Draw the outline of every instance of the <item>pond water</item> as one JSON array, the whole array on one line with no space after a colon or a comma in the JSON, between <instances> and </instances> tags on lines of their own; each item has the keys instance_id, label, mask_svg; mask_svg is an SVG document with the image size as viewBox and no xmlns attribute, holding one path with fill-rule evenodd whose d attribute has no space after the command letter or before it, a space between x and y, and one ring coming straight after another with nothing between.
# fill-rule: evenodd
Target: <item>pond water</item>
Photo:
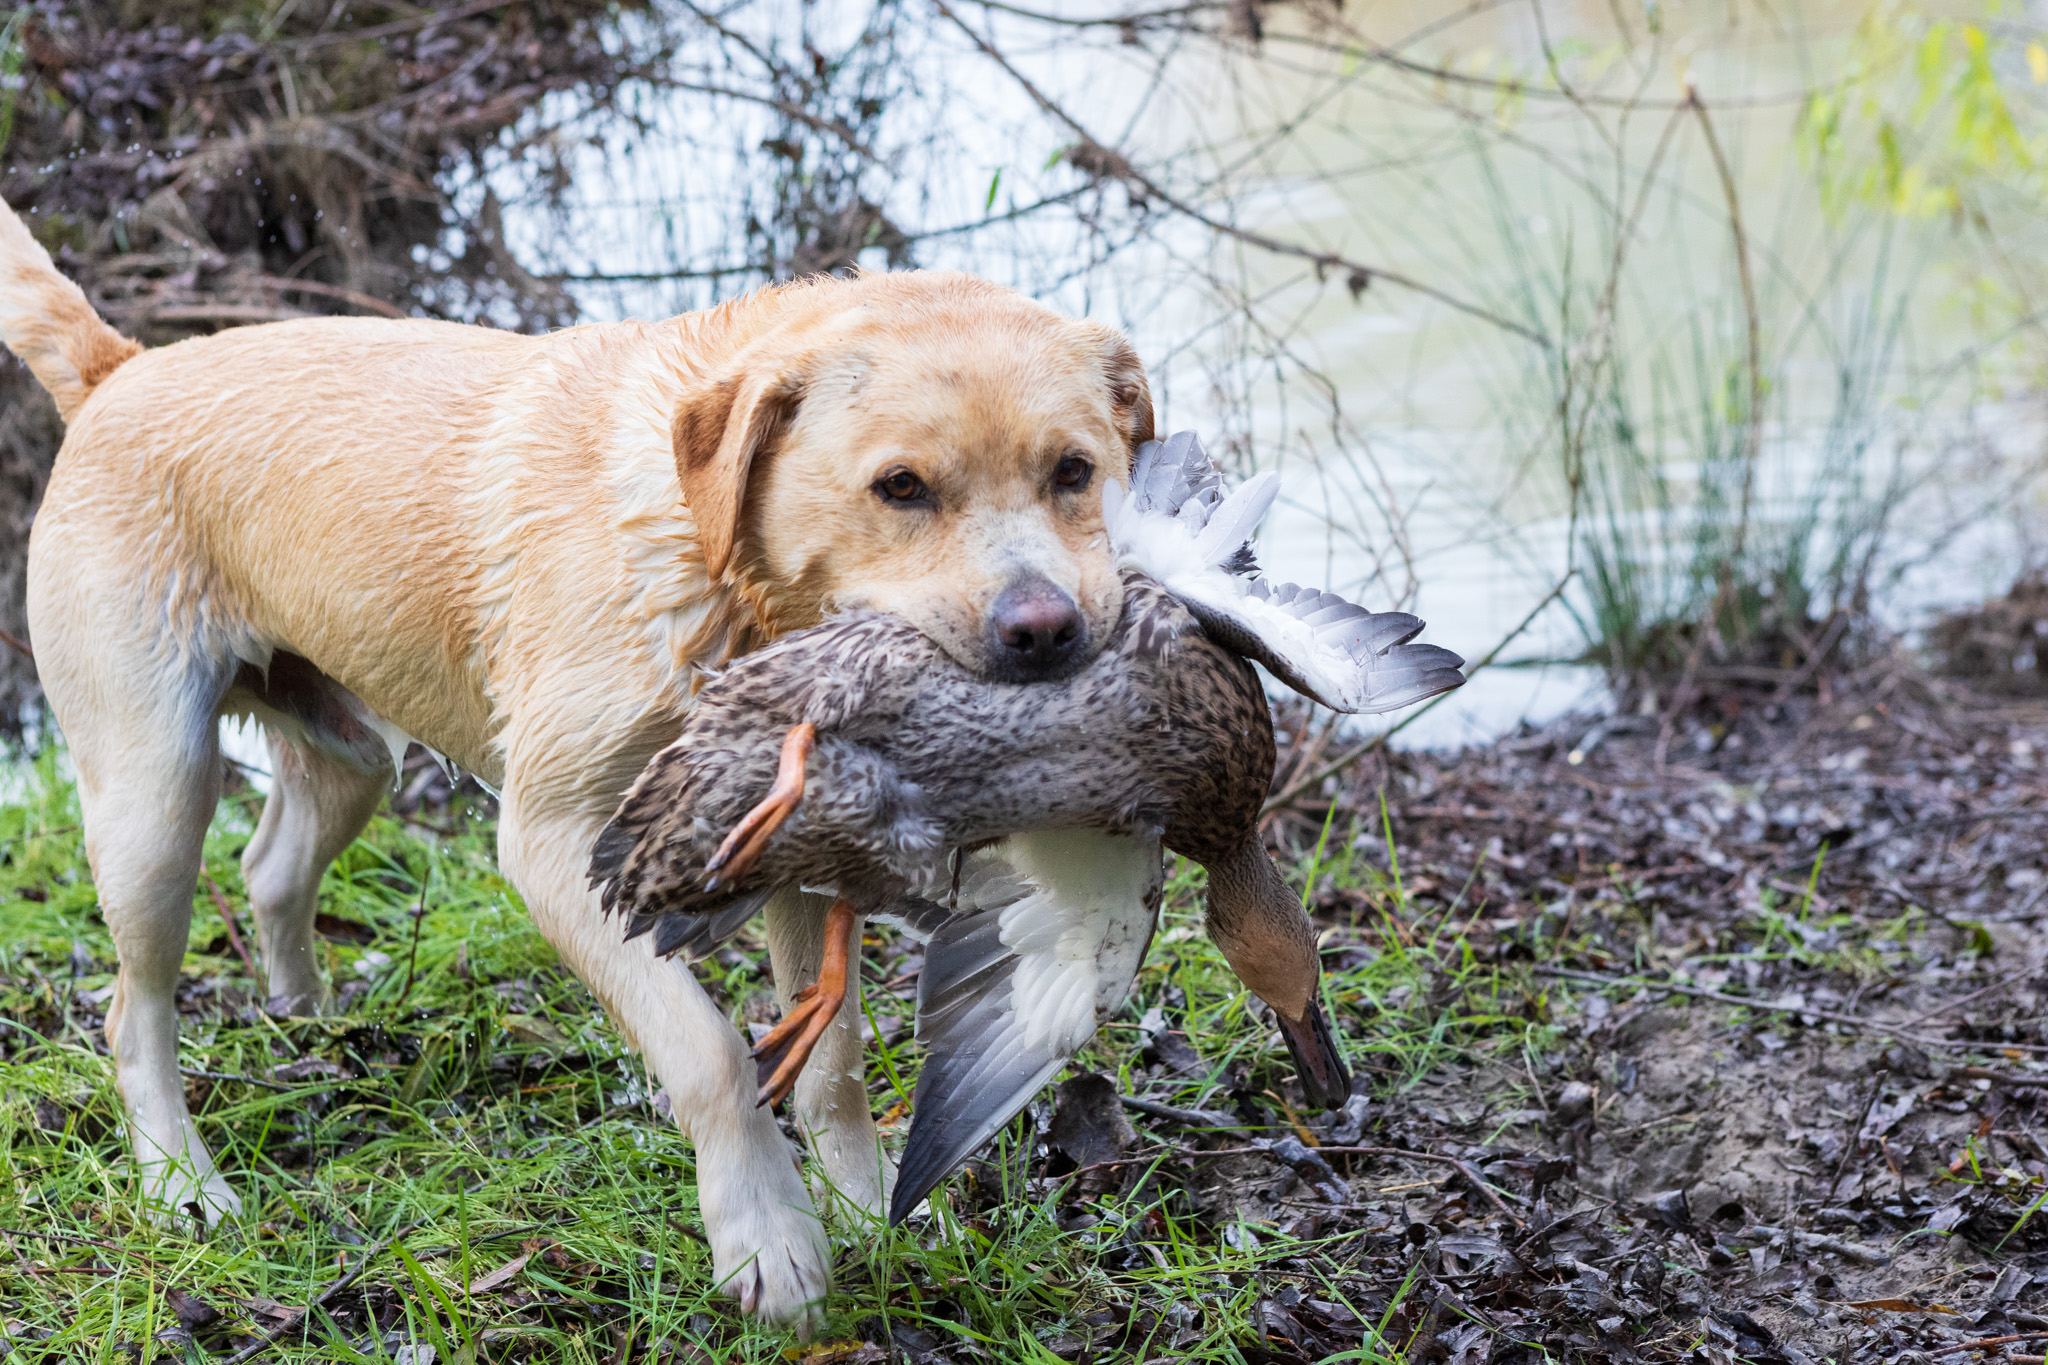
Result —
<instances>
[{"instance_id":1,"label":"pond water","mask_svg":"<svg viewBox=\"0 0 2048 1365\"><path fill-rule=\"evenodd\" d=\"M1645 108L1627 121L1563 101L1521 100L1475 132L1494 101L1451 98L1422 80L1346 86L1347 53L1299 48L1264 70L1239 65L1210 141L1234 150L1263 130L1299 121L1298 147L1265 158L1244 184L1245 225L1399 271L1511 316L1524 290L1551 301L1568 272L1583 281L1581 307L1609 263L1613 232L1602 198L1643 205L1616 292L1615 367L1642 445L1662 468L1674 506L1629 502L1617 514L1641 547L1682 537L1712 441L1733 445L1725 397L1747 354L1727 199L1696 115L1670 112L1691 84L1706 105L1736 186L1754 272L1768 395L1754 491L1758 541L1786 538L1809 508L1823 508L1811 552L1820 560L1844 542L1826 523L1874 513L1875 489L1895 488L1871 571L1881 617L1910 630L1935 610L2004 589L2039 529L2040 406L2032 391L2037 356L1993 349L1989 323L1966 302L1984 277L1984 241L1945 220L1895 218L1855 205L1824 213L1811 158L1796 136L1803 92L1869 55L1852 37L1866 6L1669 7L1659 48L1649 51L1636 8L1633 51L1615 44L1614 7L1543 5L1553 49L1583 53L1564 70L1593 97L1640 90ZM1190 354L1171 333L1203 326L1220 291L1190 286L1167 326L1139 326L1140 345L1174 355L1169 423L1238 434L1262 463L1286 469L1290 498L1261 543L1270 571L1389 604L1405 595L1431 623L1428 637L1477 659L1509 636L1566 572L1572 533L1555 416L1559 383L1541 348L1388 284L1358 295L1294 261L1233 249L1224 276L1294 365L1239 379L1222 347ZM1401 739L1431 745L1476 741L1602 697L1594 670L1558 665L1486 671ZM1413 52L1420 59L1474 73L1543 74L1543 42L1529 6L1473 8ZM1575 585L1502 652L1505 658L1570 658L1584 647L1573 613L1587 601ZM1383 3L1345 13L1383 42L1443 20L1451 6ZM1668 134L1655 189L1637 201L1642 176Z\"/></svg>"},{"instance_id":2,"label":"pond water","mask_svg":"<svg viewBox=\"0 0 2048 1365\"><path fill-rule=\"evenodd\" d=\"M1753 271L1767 396L1753 491L1758 541L1778 537L1819 508L1809 554L1824 562L1886 484L1897 486L1871 570L1880 614L1902 629L2008 583L2039 516L2037 487L2018 478L2043 447L2030 358L1992 346L1968 297L1983 282L1983 241L1947 223L1852 206L1824 213L1810 152L1797 137L1803 94L1871 56L1853 37L1868 8L1850 4L1616 7L1606 4L1462 6L1378 0L1344 9L1351 37L1275 9L1259 51L1192 46L1168 63L995 13L979 18L1038 88L1126 146L1230 171L1194 180L1212 217L1403 275L1585 346L1586 319L1610 261L1619 202L1637 222L1614 293L1613 389L1626 413L1596 412L1591 429L1632 423L1640 451L1665 477L1668 506L1627 488L1604 513L1647 562L1683 540L1708 456L1738 439L1730 404L1746 365L1746 332L1726 195L1697 116L1675 108L1691 87L1706 106L1736 189ZM920 264L971 269L1127 326L1152 372L1163 430L1192 427L1237 465L1281 468L1287 493L1261 538L1269 572L1425 615L1429 638L1475 659L1560 660L1582 652L1583 579L1514 634L1572 564L1573 523L1558 434L1558 358L1515 334L1383 280L1354 295L1336 271L1218 239L1172 216L1096 266L1073 265L1091 244L1070 222L1040 220L1007 236L940 238L919 249ZM904 56L945 93L946 166L922 182L924 222L969 221L986 205L1020 202L1073 181L1045 155L1065 134L955 34ZM1604 697L1597 670L1558 663L1487 669L1400 738L1429 746L1478 741ZM602 173L638 191L590 206L591 261L613 270L653 264L640 243L716 226L686 206L690 157L647 142ZM589 312L660 315L676 297L658 287L584 297ZM1576 100L1501 94L1502 77L1546 82L1545 37ZM1371 59L1371 43L1455 73L1457 81L1402 75ZM702 110L681 104L669 114L678 130L703 124Z\"/></svg>"}]
</instances>

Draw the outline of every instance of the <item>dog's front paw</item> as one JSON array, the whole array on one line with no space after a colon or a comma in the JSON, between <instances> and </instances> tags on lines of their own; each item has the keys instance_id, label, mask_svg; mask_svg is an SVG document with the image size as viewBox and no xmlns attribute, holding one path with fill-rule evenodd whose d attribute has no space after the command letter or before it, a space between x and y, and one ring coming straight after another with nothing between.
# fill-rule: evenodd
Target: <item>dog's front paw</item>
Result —
<instances>
[{"instance_id":1,"label":"dog's front paw","mask_svg":"<svg viewBox=\"0 0 2048 1365\"><path fill-rule=\"evenodd\" d=\"M744 1312L764 1320L792 1325L807 1340L820 1324L830 1281L830 1246L819 1218L809 1209L766 1203L740 1212L710 1231L715 1273L726 1294L736 1299Z\"/></svg>"}]
</instances>

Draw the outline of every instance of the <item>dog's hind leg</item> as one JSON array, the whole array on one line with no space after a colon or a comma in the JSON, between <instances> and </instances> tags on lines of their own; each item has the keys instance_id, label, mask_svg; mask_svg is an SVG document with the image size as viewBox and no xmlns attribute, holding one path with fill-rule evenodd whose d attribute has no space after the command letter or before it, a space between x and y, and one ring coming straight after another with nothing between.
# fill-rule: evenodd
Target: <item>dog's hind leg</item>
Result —
<instances>
[{"instance_id":1,"label":"dog's hind leg","mask_svg":"<svg viewBox=\"0 0 2048 1365\"><path fill-rule=\"evenodd\" d=\"M620 921L604 914L587 878L591 852L616 798L582 814L559 813L524 797L516 784L508 784L499 826L500 866L525 898L535 924L603 1005L617 1027L642 1054L669 1098L672 1112L695 1146L699 1204L719 1281L749 1314L811 1328L829 1286L829 1245L789 1146L769 1109L755 1106L756 1068L737 1031L682 962L656 958L650 935L626 942Z\"/></svg>"},{"instance_id":2,"label":"dog's hind leg","mask_svg":"<svg viewBox=\"0 0 2048 1365\"><path fill-rule=\"evenodd\" d=\"M257 829L242 857L243 880L253 909L270 1011L298 1015L320 1011L328 1001L328 988L319 971L314 934L318 886L325 868L361 833L390 783L388 766L369 773L308 744L286 738L273 731L269 735L273 780Z\"/></svg>"},{"instance_id":3,"label":"dog's hind leg","mask_svg":"<svg viewBox=\"0 0 2048 1365\"><path fill-rule=\"evenodd\" d=\"M796 1083L794 1105L797 1122L820 1166L824 1186L858 1213L878 1221L884 1217L895 1178L895 1166L881 1151L865 1084L865 1058L861 1033L860 978L857 970L851 974L841 1010L816 1047ZM777 998L786 1013L795 991L817 978L824 953L824 909L831 899L791 890L777 894L766 906L766 921Z\"/></svg>"},{"instance_id":4,"label":"dog's hind leg","mask_svg":"<svg viewBox=\"0 0 2048 1365\"><path fill-rule=\"evenodd\" d=\"M179 1065L175 992L187 940L205 833L221 789L215 708L226 679L189 658L140 659L80 656L95 643L82 631L49 628L47 611L37 618L38 672L57 714L77 772L85 841L98 900L118 958L117 980L104 1025L146 1201L162 1217L197 1211L208 1223L240 1211L237 1196L218 1172L187 1108Z\"/></svg>"}]
</instances>

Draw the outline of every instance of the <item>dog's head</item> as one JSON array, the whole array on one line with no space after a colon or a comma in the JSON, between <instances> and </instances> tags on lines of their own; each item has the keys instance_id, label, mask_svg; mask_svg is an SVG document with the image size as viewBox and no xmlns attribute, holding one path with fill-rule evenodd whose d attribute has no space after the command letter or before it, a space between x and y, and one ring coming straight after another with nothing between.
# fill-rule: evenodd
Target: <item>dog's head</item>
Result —
<instances>
[{"instance_id":1,"label":"dog's head","mask_svg":"<svg viewBox=\"0 0 2048 1365\"><path fill-rule=\"evenodd\" d=\"M1013 292L968 276L912 273L801 285L783 305L790 314L741 349L725 373L683 403L673 429L681 483L712 578L746 591L781 629L809 624L830 610L863 605L908 618L964 666L983 676L1018 681L1063 677L1090 659L1116 623L1123 595L1103 529L1100 489L1109 477L1127 481L1135 446L1153 435L1149 388L1135 353L1123 335L1101 324L1067 319Z\"/></svg>"}]
</instances>

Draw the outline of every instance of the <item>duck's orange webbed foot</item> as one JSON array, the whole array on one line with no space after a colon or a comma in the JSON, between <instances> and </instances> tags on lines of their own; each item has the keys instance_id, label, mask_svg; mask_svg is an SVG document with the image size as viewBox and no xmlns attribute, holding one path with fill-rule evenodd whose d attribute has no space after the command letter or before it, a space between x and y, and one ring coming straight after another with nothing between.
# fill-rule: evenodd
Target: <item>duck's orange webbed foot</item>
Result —
<instances>
[{"instance_id":1,"label":"duck's orange webbed foot","mask_svg":"<svg viewBox=\"0 0 2048 1365\"><path fill-rule=\"evenodd\" d=\"M805 722L790 729L783 742L776 780L767 796L732 829L705 868L710 875L705 890L714 892L720 885L734 883L748 872L774 833L802 802L805 789L805 764L816 743L816 726Z\"/></svg>"},{"instance_id":2,"label":"duck's orange webbed foot","mask_svg":"<svg viewBox=\"0 0 2048 1365\"><path fill-rule=\"evenodd\" d=\"M844 899L836 900L827 914L824 955L817 981L796 994L790 1010L752 1051L759 1069L758 1106L775 1104L789 1093L814 1048L839 1011L846 994L856 918L853 907Z\"/></svg>"}]
</instances>

